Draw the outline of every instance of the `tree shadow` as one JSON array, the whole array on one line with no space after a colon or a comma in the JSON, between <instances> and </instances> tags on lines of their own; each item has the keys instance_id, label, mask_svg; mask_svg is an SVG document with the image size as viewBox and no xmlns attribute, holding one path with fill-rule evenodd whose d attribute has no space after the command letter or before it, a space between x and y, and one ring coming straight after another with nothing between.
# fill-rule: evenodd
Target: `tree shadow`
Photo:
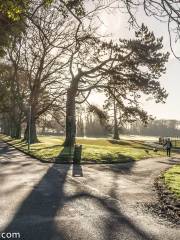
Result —
<instances>
[{"instance_id":1,"label":"tree shadow","mask_svg":"<svg viewBox=\"0 0 180 240\"><path fill-rule=\"evenodd\" d=\"M168 165L175 165L175 164L179 165L180 163L180 159L178 158L171 158L167 159L164 163L164 161L158 161L156 162L162 163Z\"/></svg>"},{"instance_id":2,"label":"tree shadow","mask_svg":"<svg viewBox=\"0 0 180 240\"><path fill-rule=\"evenodd\" d=\"M123 145L127 145L131 146L132 144L130 142L122 140L108 139L108 143L109 142L112 144Z\"/></svg>"},{"instance_id":3,"label":"tree shadow","mask_svg":"<svg viewBox=\"0 0 180 240\"><path fill-rule=\"evenodd\" d=\"M62 147L64 146L60 144L56 144L52 146L43 147L45 146L39 146L35 149L42 150L49 149L53 149L58 147ZM63 149L65 152L64 148Z\"/></svg>"},{"instance_id":4,"label":"tree shadow","mask_svg":"<svg viewBox=\"0 0 180 240\"><path fill-rule=\"evenodd\" d=\"M113 140L108 140L111 144L115 144L125 146L125 145L129 146L133 146L131 147L138 149L153 150L153 146L152 146L147 143L142 142L144 141L132 140L131 139L128 143L128 141L126 142L119 140L115 140L111 139ZM132 144L139 144L142 146L136 146Z\"/></svg>"},{"instance_id":5,"label":"tree shadow","mask_svg":"<svg viewBox=\"0 0 180 240\"><path fill-rule=\"evenodd\" d=\"M64 164L66 163L70 164L68 163L73 163L74 149L75 148L66 147L62 147L64 148L60 151L59 155L55 158L55 163L64 163Z\"/></svg>"},{"instance_id":6,"label":"tree shadow","mask_svg":"<svg viewBox=\"0 0 180 240\"><path fill-rule=\"evenodd\" d=\"M151 236L147 233L141 229L129 218L122 213L121 210L118 205L116 199L109 199L89 193L84 191L79 193L72 196L67 200L70 202L79 201L79 199L83 199L89 202L93 201L96 206L100 207L102 212L106 212L104 218L100 218L102 227L104 229L101 229L102 237L101 239L107 240L114 239L121 239L121 235L123 240L124 239L130 239L147 240L151 240L151 239L155 240L157 238ZM101 224L96 222L97 225Z\"/></svg>"},{"instance_id":7,"label":"tree shadow","mask_svg":"<svg viewBox=\"0 0 180 240\"><path fill-rule=\"evenodd\" d=\"M93 204L95 208L100 206L101 210L105 213L105 218L99 218L101 228L101 232L104 240L114 239L115 235L124 235L124 232L135 237L134 239L139 239L148 240L152 239L126 216L122 213L118 206L116 206L116 201L101 197L85 191L81 191L81 192L68 197L63 190L64 185L68 168L68 164L66 169L63 175L62 174L60 179L56 171L53 167L46 173L42 180L38 183L30 194L26 198L9 224L2 232L18 232L21 234L21 238L25 240L36 240L38 239L49 240L53 239L64 240L70 239L69 235L73 236L72 239L78 239L78 233L73 225L68 226L73 229L73 233L66 232L67 225L64 230L62 225L58 230L55 217L60 214L64 206L71 205L84 200ZM84 212L85 216L88 212ZM89 218L88 221L92 221ZM66 224L68 225L68 219ZM85 235L86 229L84 233Z\"/></svg>"},{"instance_id":8,"label":"tree shadow","mask_svg":"<svg viewBox=\"0 0 180 240\"><path fill-rule=\"evenodd\" d=\"M0 150L0 154L2 154L8 151L8 147L9 149L8 145L1 147Z\"/></svg>"},{"instance_id":9,"label":"tree shadow","mask_svg":"<svg viewBox=\"0 0 180 240\"><path fill-rule=\"evenodd\" d=\"M81 162L83 163L81 164L109 164L120 163L135 162L135 158L131 156L118 153L104 153L106 154L102 154L97 156L97 160L96 160L94 155L93 158L94 159L83 157Z\"/></svg>"},{"instance_id":10,"label":"tree shadow","mask_svg":"<svg viewBox=\"0 0 180 240\"><path fill-rule=\"evenodd\" d=\"M79 164L73 164L72 172L72 176L75 177L83 177L83 175L82 166Z\"/></svg>"},{"instance_id":11,"label":"tree shadow","mask_svg":"<svg viewBox=\"0 0 180 240\"><path fill-rule=\"evenodd\" d=\"M67 173L70 165L65 165L67 166L63 166L64 170L59 177L59 171L52 167L51 167L43 177L38 184L34 186L34 188L30 194L26 198L21 205L14 216L13 219L6 228L3 232L19 232L22 239L33 240L39 239L48 240L52 238L57 232L54 222L54 218L55 218L58 210L64 205L65 197L63 190L63 186L65 182ZM63 235L59 233L59 239L65 239Z\"/></svg>"},{"instance_id":12,"label":"tree shadow","mask_svg":"<svg viewBox=\"0 0 180 240\"><path fill-rule=\"evenodd\" d=\"M9 145L8 144L4 142L0 142L2 146L0 149L0 156L4 154L5 154L8 159L9 154L10 155L17 156L18 155L16 151L15 153L15 148L13 146Z\"/></svg>"},{"instance_id":13,"label":"tree shadow","mask_svg":"<svg viewBox=\"0 0 180 240\"><path fill-rule=\"evenodd\" d=\"M110 170L117 174L127 174L131 173L131 171L135 163L135 161L130 161L130 162L118 164L119 165L113 165L115 164L110 165Z\"/></svg>"},{"instance_id":14,"label":"tree shadow","mask_svg":"<svg viewBox=\"0 0 180 240\"><path fill-rule=\"evenodd\" d=\"M16 143L13 145L16 147L27 147L28 145L28 143L24 141L20 141L22 142ZM8 141L8 143L9 143L9 142ZM11 144L11 143L10 142L10 144Z\"/></svg>"},{"instance_id":15,"label":"tree shadow","mask_svg":"<svg viewBox=\"0 0 180 240\"><path fill-rule=\"evenodd\" d=\"M114 239L118 235L119 236L126 234L131 237L128 239L139 239L148 240L152 239L148 234L139 227L129 218L122 212L116 200L116 185L113 185L114 188L110 194L113 195L111 199L103 196L100 196L93 192L89 192L85 187L82 191L82 186L79 188L78 182L73 183L78 190L74 193L71 194L71 182L66 178L71 164L66 164L58 165L58 170L55 164L49 168L40 181L34 186L32 190L17 209L17 211L8 225L2 232L19 232L21 235L21 239L28 240L35 240L39 239L48 240L55 240L79 239L80 234L83 234L84 238L89 230L85 228L91 224L95 217L97 217L95 225L100 226L99 230L101 234L100 238L105 240ZM134 163L130 163L119 166L119 171L130 171ZM68 218L68 206L73 205L76 207L75 216ZM84 224L81 220L78 210L79 206L83 209L86 221L88 225L82 225ZM81 175L82 170L80 165L73 165L73 172ZM66 222L61 222L60 218L64 208L67 208L66 216L67 214ZM70 184L70 188L68 193L64 190L65 184ZM91 202L92 206L92 217L88 211ZM90 230L92 231L90 239L95 239L93 229ZM85 206L80 202L85 200L88 207L83 208ZM77 230L77 220L78 222L78 228L83 229L84 233ZM59 226L56 221L60 221ZM76 221L76 224L72 224ZM132 235L135 238L131 238Z\"/></svg>"}]
</instances>

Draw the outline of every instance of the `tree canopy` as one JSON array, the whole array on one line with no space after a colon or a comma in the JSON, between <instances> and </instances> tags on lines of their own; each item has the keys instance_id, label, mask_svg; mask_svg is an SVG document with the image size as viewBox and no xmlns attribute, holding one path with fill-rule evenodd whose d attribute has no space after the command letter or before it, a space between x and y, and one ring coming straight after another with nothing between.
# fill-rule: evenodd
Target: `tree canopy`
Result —
<instances>
[{"instance_id":1,"label":"tree canopy","mask_svg":"<svg viewBox=\"0 0 180 240\"><path fill-rule=\"evenodd\" d=\"M74 146L76 134L76 111L78 105L87 102L88 98L93 91L102 92L107 96L107 101L111 106L111 100L126 121L132 121L132 116L140 118L145 122L148 118L147 113L140 107L141 95L150 95L154 98L156 102L164 102L167 97L167 92L160 84L159 79L166 70L165 64L168 61L169 53L163 51L163 39L155 37L154 33L150 31L143 23L135 33L134 39L120 39L116 42L104 38L98 34L96 21L98 13L103 9L107 7L100 3L102 1L92 1L94 4L90 7L86 5L85 1L65 1L61 0L47 1L7 1L7 3L1 5L0 12L13 24L17 24L22 23L24 27L23 31L18 34L9 34L10 40L6 48L6 54L4 59L11 70L11 75L6 74L7 85L2 84L2 88L6 86L9 99L9 105L10 109L9 114L3 114L4 123L9 119L12 124L9 127L12 136L16 137L22 135L16 132L12 129L19 129L22 124L26 124L25 139L29 139L28 132L30 128L31 143L37 142L36 125L38 120L47 113L57 118L57 111L61 112L65 110L66 118L66 133L65 146ZM132 1L120 1L126 4L126 7L133 7ZM91 106L91 110L101 115L104 115L95 107ZM64 120L64 113L62 117Z\"/></svg>"}]
</instances>

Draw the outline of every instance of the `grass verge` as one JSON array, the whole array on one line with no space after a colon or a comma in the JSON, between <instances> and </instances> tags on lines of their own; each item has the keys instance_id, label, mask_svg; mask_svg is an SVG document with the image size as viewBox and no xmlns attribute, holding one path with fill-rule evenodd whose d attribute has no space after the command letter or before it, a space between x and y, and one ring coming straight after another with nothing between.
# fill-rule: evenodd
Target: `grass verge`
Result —
<instances>
[{"instance_id":1,"label":"grass verge","mask_svg":"<svg viewBox=\"0 0 180 240\"><path fill-rule=\"evenodd\" d=\"M175 165L177 166L174 166L167 170L164 174L164 181L169 190L179 199L180 199L180 165Z\"/></svg>"},{"instance_id":2,"label":"grass verge","mask_svg":"<svg viewBox=\"0 0 180 240\"><path fill-rule=\"evenodd\" d=\"M165 153L161 150L154 152L151 146L146 144L144 141L130 140L123 140L117 141L110 139L88 139L79 138L77 140L77 144L83 144L82 157L82 162L106 163L114 163L131 161L143 159L148 158L165 156ZM51 161L59 156L60 162L68 159L70 155L70 149L63 147L63 138L51 136L39 136L39 141L41 142L35 144L31 144L30 151L28 152L27 144L21 140L16 140L9 137L1 134L0 139L4 140L20 150L33 156L44 161Z\"/></svg>"}]
</instances>

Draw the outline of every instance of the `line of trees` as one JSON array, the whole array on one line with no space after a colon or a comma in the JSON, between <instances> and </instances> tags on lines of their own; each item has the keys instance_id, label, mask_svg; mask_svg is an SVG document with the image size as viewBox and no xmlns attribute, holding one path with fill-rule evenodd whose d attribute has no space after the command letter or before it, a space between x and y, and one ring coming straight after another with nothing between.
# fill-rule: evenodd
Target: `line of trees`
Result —
<instances>
[{"instance_id":1,"label":"line of trees","mask_svg":"<svg viewBox=\"0 0 180 240\"><path fill-rule=\"evenodd\" d=\"M173 137L180 136L180 121L176 120L165 120L161 119L163 120L156 120L150 121L148 125L145 127L139 122L134 123L128 126L124 129L124 133L136 135L153 136L158 136L167 137L165 136Z\"/></svg>"},{"instance_id":2,"label":"line of trees","mask_svg":"<svg viewBox=\"0 0 180 240\"><path fill-rule=\"evenodd\" d=\"M38 142L36 127L39 120L46 116L52 117L60 124L65 126L65 139L64 146L72 147L75 143L77 124L77 108L83 104L88 104L88 98L93 91L105 93L107 99L104 107L108 119L113 118L114 128L114 138L119 139L119 130L123 122L132 122L139 119L146 124L151 117L140 107L141 95L152 95L156 102L164 102L167 96L165 89L161 87L159 79L166 70L165 65L168 60L169 53L163 52L163 38L157 38L143 24L135 33L134 39L120 39L114 43L98 33L98 15L103 9L111 7L102 5L101 1L92 1L90 5L81 0L77 1L66 1L60 0L42 1L24 1L12 9L7 4L0 7L1 15L6 15L9 10L10 20L18 25L19 21L24 27L14 35L10 32L8 36L8 45L2 45L4 53L0 64L0 104L1 128L3 132L16 138L21 138L21 125L25 124L24 138L27 142L30 136L30 143ZM89 106L90 111L100 115L97 107ZM131 17L130 5L131 1L122 1L129 11ZM100 118L106 115L101 114Z\"/></svg>"},{"instance_id":3,"label":"line of trees","mask_svg":"<svg viewBox=\"0 0 180 240\"><path fill-rule=\"evenodd\" d=\"M180 136L180 121L176 120L154 119L156 120L149 120L147 125L142 124L142 121L138 120L131 122L125 122L120 124L118 128L118 137L120 140L121 134L127 134L134 135L166 137L166 136L173 137ZM109 121L108 127L102 124L98 116L93 114L88 111L82 111L84 112L78 110L77 115L77 137L105 137L117 139L118 138L114 138L114 120L112 116L110 116ZM38 124L38 133L48 135L46 134L64 135L65 127L64 122L58 123L53 117L49 115L49 119L47 116L39 119ZM113 116L113 111L112 114Z\"/></svg>"}]
</instances>

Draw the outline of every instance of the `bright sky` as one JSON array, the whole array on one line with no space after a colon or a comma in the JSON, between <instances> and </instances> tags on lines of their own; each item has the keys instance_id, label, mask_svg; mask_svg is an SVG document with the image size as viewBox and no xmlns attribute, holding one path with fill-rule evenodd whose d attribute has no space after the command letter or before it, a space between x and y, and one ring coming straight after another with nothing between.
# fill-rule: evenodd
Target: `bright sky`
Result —
<instances>
[{"instance_id":1,"label":"bright sky","mask_svg":"<svg viewBox=\"0 0 180 240\"><path fill-rule=\"evenodd\" d=\"M151 101L145 101L143 104L144 109L148 111L148 113L159 119L176 119L180 120L180 106L179 108L180 100L180 62L171 53L169 61L167 65L167 70L166 74L161 77L161 83L165 88L169 94L166 104L157 104ZM117 10L115 10L113 14L104 13L100 16L104 24L100 29L101 33L111 34L113 39L124 38L128 38L133 36L133 30L129 30L129 27L126 16ZM143 22L147 25L150 30L154 31L155 35L159 37L163 36L164 40L164 48L166 51L170 51L169 44L169 39L167 27L167 23L162 23L155 19L151 18L147 18L142 11L137 14L139 25ZM103 102L105 96L95 94L90 97L90 101L94 103L98 103ZM179 44L176 44L175 48L178 56L178 50L180 55L180 48Z\"/></svg>"}]
</instances>

